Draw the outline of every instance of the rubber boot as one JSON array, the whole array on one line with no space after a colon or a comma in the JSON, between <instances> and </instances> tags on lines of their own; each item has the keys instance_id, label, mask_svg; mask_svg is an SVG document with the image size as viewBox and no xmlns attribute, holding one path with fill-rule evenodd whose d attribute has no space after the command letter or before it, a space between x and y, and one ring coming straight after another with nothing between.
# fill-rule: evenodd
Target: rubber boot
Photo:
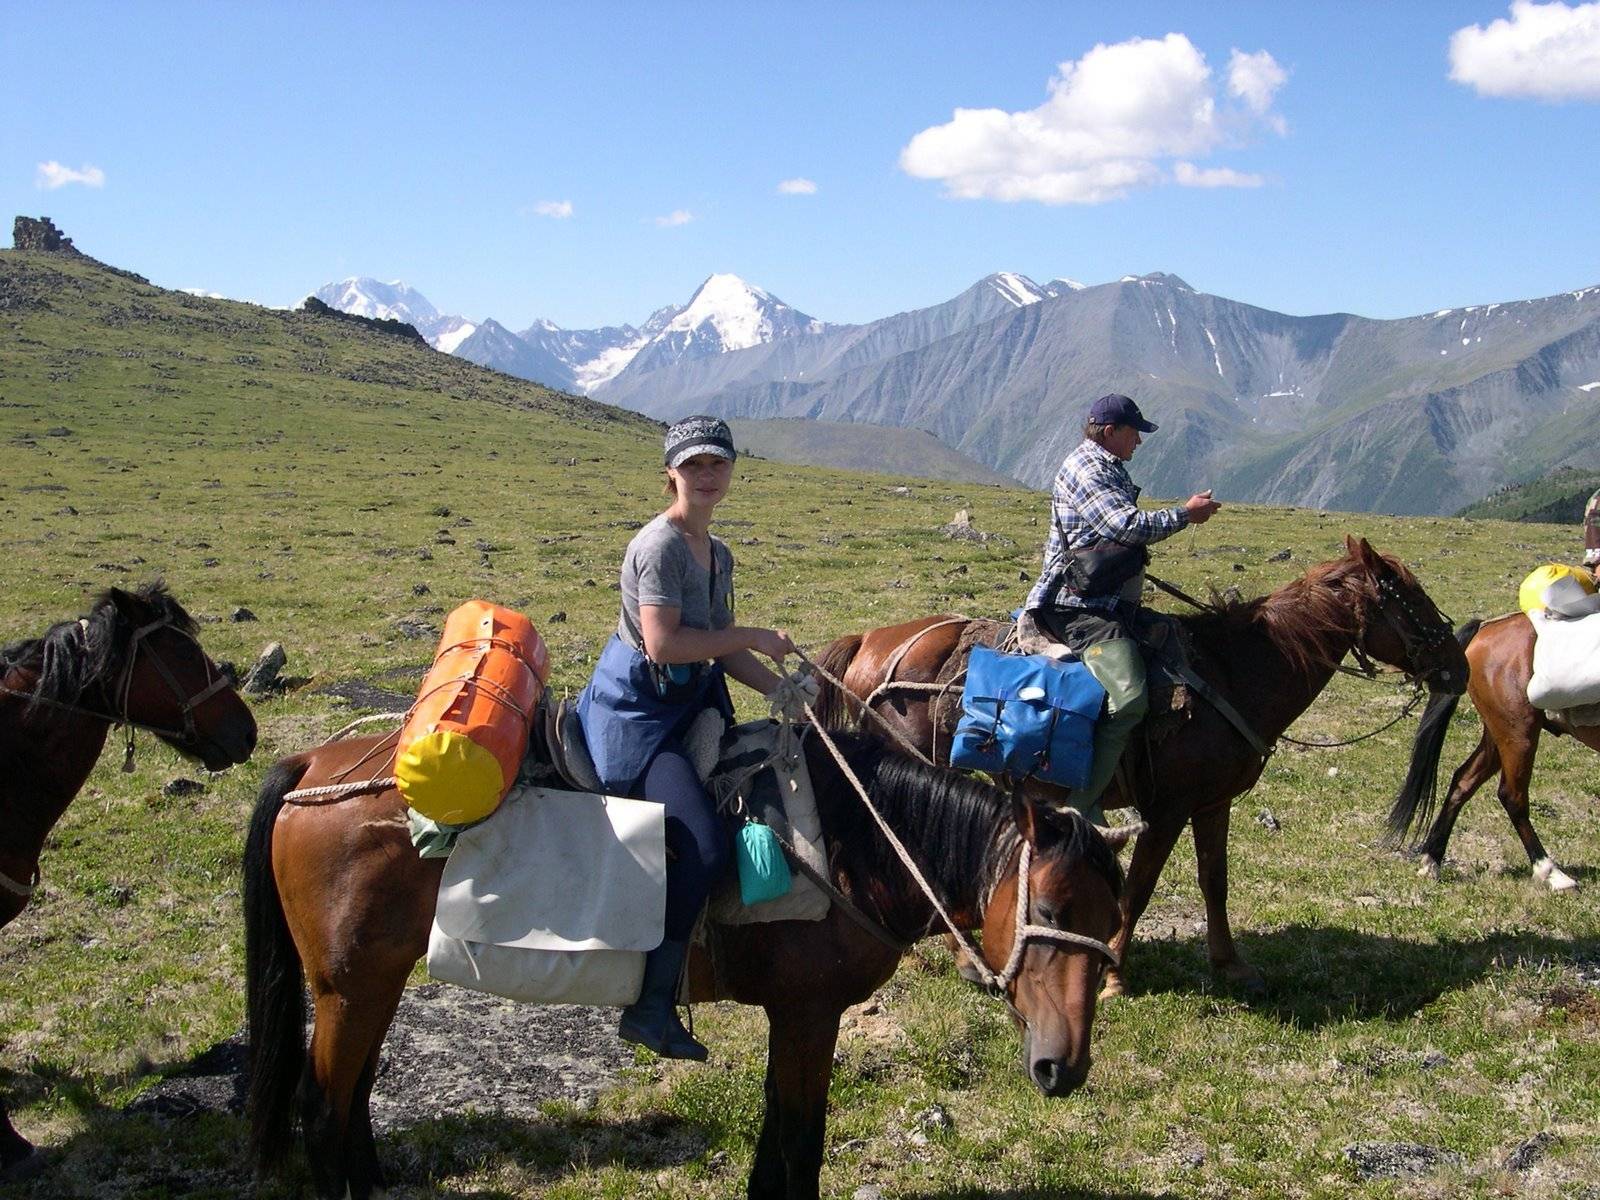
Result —
<instances>
[{"instance_id":1,"label":"rubber boot","mask_svg":"<svg viewBox=\"0 0 1600 1200\"><path fill-rule=\"evenodd\" d=\"M707 1061L708 1049L696 1040L681 1023L675 1005L678 984L687 950L687 942L666 940L647 954L640 999L622 1011L617 1032L623 1040L643 1046L666 1058Z\"/></svg>"},{"instance_id":2,"label":"rubber boot","mask_svg":"<svg viewBox=\"0 0 1600 1200\"><path fill-rule=\"evenodd\" d=\"M1109 823L1099 800L1113 777L1125 746L1133 731L1148 711L1145 669L1141 648L1131 639L1114 639L1090 645L1082 654L1083 663L1107 691L1107 712L1097 723L1094 737L1091 776L1085 787L1069 794L1068 803L1096 825L1104 827Z\"/></svg>"}]
</instances>

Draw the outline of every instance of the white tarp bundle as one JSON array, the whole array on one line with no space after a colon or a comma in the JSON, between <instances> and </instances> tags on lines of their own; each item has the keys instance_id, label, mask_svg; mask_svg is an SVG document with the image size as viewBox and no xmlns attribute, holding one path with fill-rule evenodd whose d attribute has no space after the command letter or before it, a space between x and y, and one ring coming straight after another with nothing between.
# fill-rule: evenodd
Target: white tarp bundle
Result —
<instances>
[{"instance_id":1,"label":"white tarp bundle","mask_svg":"<svg viewBox=\"0 0 1600 1200\"><path fill-rule=\"evenodd\" d=\"M436 979L526 1002L626 1006L639 996L645 952L659 944L663 935L666 869L663 805L589 793L526 787L515 789L492 816L462 833L443 872L427 959L429 973Z\"/></svg>"},{"instance_id":2,"label":"white tarp bundle","mask_svg":"<svg viewBox=\"0 0 1600 1200\"><path fill-rule=\"evenodd\" d=\"M1600 702L1600 615L1585 616L1580 619L1564 619L1536 610L1528 614L1536 633L1533 657L1533 673L1527 688L1529 700L1537 709L1564 710Z\"/></svg>"}]
</instances>

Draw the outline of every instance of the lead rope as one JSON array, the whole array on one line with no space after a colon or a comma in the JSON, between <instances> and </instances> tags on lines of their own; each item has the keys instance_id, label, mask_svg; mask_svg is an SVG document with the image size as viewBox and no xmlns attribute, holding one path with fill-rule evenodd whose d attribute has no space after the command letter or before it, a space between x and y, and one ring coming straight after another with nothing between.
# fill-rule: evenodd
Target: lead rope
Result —
<instances>
[{"instance_id":1,"label":"lead rope","mask_svg":"<svg viewBox=\"0 0 1600 1200\"><path fill-rule=\"evenodd\" d=\"M1007 996L1009 986L1019 969L1026 942L1032 938L1044 938L1087 948L1102 954L1112 965L1120 965L1120 957L1107 943L1075 932L1024 923L1028 907L1027 869L1031 862L1031 845L1024 839L1019 857L1019 912L1012 951L1005 968L998 975L989 968L977 944L968 932L958 926L904 845L872 803L865 788L827 731L822 727L812 706L808 703L804 706L820 739L855 790L869 814L950 933L967 953L980 977L985 990L1010 1002Z\"/></svg>"}]
</instances>

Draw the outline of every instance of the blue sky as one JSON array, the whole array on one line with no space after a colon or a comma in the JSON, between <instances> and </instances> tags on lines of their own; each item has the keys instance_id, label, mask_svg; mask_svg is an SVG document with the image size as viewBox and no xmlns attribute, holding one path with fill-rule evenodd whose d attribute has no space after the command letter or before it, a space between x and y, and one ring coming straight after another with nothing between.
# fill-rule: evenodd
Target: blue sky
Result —
<instances>
[{"instance_id":1,"label":"blue sky","mask_svg":"<svg viewBox=\"0 0 1600 1200\"><path fill-rule=\"evenodd\" d=\"M1197 288L1290 313L1349 311L1383 318L1600 284L1600 4L1346 3L684 4L54 4L42 11L11 0L0 9L12 38L0 87L0 200L7 213L48 214L89 253L171 285L282 305L347 274L406 279L443 310L521 328L542 316L568 327L638 321L716 272L735 272L817 318L855 322L941 301L995 269L1095 283L1157 269L1181 275ZM14 31L44 10L56 34L24 46Z\"/></svg>"}]
</instances>

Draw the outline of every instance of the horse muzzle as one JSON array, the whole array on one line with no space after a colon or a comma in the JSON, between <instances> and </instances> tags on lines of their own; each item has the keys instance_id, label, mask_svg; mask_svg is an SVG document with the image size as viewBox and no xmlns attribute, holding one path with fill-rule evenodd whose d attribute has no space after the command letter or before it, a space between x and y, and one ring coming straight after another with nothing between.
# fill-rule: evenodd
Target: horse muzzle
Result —
<instances>
[{"instance_id":1,"label":"horse muzzle","mask_svg":"<svg viewBox=\"0 0 1600 1200\"><path fill-rule=\"evenodd\" d=\"M1092 1062L1087 1051L1076 1059L1034 1054L1032 1048L1032 1030L1026 1030L1023 1039L1023 1062L1030 1079L1044 1095L1057 1098L1069 1095L1087 1080Z\"/></svg>"}]
</instances>

